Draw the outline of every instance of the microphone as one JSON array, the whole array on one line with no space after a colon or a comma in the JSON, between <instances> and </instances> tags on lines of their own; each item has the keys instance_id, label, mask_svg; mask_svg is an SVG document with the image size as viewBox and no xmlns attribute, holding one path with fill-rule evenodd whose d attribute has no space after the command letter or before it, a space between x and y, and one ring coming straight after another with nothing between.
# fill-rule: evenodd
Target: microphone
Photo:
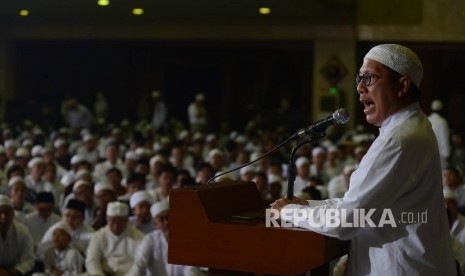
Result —
<instances>
[{"instance_id":1,"label":"microphone","mask_svg":"<svg viewBox=\"0 0 465 276\"><path fill-rule=\"evenodd\" d=\"M297 131L296 135L301 138L306 136L306 135L325 132L328 127L335 124L344 124L348 122L350 118L350 117L349 113L343 108L339 108L341 109L336 110L333 114L325 119L318 121L315 123L305 128L298 131Z\"/></svg>"}]
</instances>

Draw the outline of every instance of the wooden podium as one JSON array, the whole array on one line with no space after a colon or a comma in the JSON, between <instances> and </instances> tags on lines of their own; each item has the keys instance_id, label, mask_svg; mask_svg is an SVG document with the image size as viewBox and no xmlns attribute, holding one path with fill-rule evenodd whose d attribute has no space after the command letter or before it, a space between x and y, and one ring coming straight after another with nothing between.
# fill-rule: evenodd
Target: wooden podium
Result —
<instances>
[{"instance_id":1,"label":"wooden podium","mask_svg":"<svg viewBox=\"0 0 465 276\"><path fill-rule=\"evenodd\" d=\"M203 267L207 267L215 274L233 275L237 274L266 275L298 275L312 270L312 275L328 275L328 263L334 259L348 253L349 243L321 235L311 231L297 228L266 227L265 218L265 207L253 182L226 181L215 183L172 190L170 194L169 235L168 262L174 264L179 264ZM254 214L261 215L256 218Z\"/></svg>"}]
</instances>

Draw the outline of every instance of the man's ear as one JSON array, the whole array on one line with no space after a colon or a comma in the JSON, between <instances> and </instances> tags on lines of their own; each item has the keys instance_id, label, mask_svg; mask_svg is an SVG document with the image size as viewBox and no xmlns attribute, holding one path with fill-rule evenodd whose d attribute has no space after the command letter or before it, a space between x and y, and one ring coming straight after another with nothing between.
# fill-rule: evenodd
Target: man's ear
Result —
<instances>
[{"instance_id":1,"label":"man's ear","mask_svg":"<svg viewBox=\"0 0 465 276\"><path fill-rule=\"evenodd\" d=\"M399 79L399 87L398 96L400 97L405 96L410 87L411 83L411 81L408 77L404 76Z\"/></svg>"}]
</instances>

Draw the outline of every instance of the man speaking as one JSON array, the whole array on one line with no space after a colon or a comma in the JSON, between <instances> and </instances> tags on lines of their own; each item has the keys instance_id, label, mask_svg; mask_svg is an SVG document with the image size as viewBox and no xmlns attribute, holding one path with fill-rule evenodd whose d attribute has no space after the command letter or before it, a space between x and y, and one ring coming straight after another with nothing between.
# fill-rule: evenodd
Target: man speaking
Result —
<instances>
[{"instance_id":1,"label":"man speaking","mask_svg":"<svg viewBox=\"0 0 465 276\"><path fill-rule=\"evenodd\" d=\"M333 210L345 216L344 220L353 225L352 227L317 225L311 223L307 220L297 219L293 221L295 225L329 236L352 241L346 275L456 275L455 267L442 191L441 166L437 143L428 119L421 109L418 102L420 94L419 88L423 75L423 70L421 62L416 54L404 46L393 44L384 44L373 47L366 55L356 78L357 91L367 122L379 127L379 135L373 143L357 169L350 178L350 188L343 197L321 201L305 201L299 198L278 200L272 204L272 208L280 210L282 218L285 212L295 210L312 211L313 221L319 220L318 216L328 210ZM373 210L370 218L375 224L358 225L360 210ZM389 224L378 227L385 213L392 214L394 222Z\"/></svg>"}]
</instances>

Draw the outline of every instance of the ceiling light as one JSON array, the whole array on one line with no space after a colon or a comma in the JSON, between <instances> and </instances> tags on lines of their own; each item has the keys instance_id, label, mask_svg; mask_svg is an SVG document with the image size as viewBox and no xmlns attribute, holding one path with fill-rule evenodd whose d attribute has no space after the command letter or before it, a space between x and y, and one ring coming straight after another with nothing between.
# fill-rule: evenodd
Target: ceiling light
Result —
<instances>
[{"instance_id":1,"label":"ceiling light","mask_svg":"<svg viewBox=\"0 0 465 276\"><path fill-rule=\"evenodd\" d=\"M110 1L108 0L98 0L97 3L99 6L108 6L110 3Z\"/></svg>"},{"instance_id":2,"label":"ceiling light","mask_svg":"<svg viewBox=\"0 0 465 276\"><path fill-rule=\"evenodd\" d=\"M271 13L271 9L267 7L260 7L259 9L259 13L263 15L266 15Z\"/></svg>"},{"instance_id":3,"label":"ceiling light","mask_svg":"<svg viewBox=\"0 0 465 276\"><path fill-rule=\"evenodd\" d=\"M28 10L22 9L24 10L20 10L19 13L20 16L28 16L29 14L29 10Z\"/></svg>"},{"instance_id":4,"label":"ceiling light","mask_svg":"<svg viewBox=\"0 0 465 276\"><path fill-rule=\"evenodd\" d=\"M136 15L142 15L144 12L145 11L141 8L134 8L132 11L133 14Z\"/></svg>"}]
</instances>

